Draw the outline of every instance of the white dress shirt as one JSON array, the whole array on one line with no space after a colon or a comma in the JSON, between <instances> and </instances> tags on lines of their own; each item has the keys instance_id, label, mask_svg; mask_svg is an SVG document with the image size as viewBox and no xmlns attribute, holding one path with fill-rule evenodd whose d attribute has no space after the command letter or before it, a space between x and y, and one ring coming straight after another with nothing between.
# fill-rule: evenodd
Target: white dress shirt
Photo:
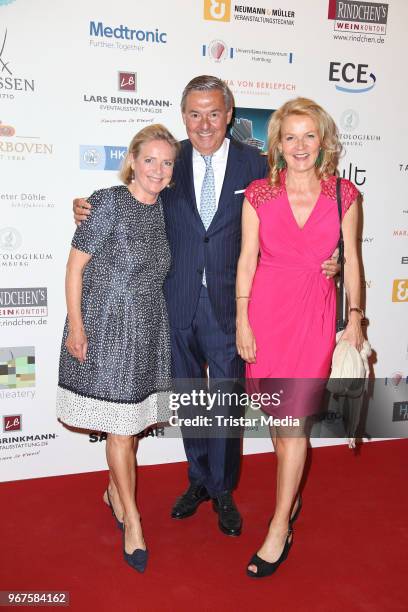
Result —
<instances>
[{"instance_id":1,"label":"white dress shirt","mask_svg":"<svg viewBox=\"0 0 408 612\"><path fill-rule=\"evenodd\" d=\"M230 143L229 139L225 138L220 148L212 155L212 166L214 174L216 202L217 209L224 180ZM202 184L203 183L206 167L203 157L197 150L193 148L193 169L194 185L196 200L198 211L200 211L200 204Z\"/></svg>"}]
</instances>

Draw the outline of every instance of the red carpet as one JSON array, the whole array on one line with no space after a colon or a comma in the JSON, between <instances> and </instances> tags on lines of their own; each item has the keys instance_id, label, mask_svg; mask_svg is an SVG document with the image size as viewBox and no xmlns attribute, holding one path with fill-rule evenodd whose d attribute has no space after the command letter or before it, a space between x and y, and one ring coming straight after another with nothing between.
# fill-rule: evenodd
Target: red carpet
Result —
<instances>
[{"instance_id":1,"label":"red carpet","mask_svg":"<svg viewBox=\"0 0 408 612\"><path fill-rule=\"evenodd\" d=\"M244 518L244 530L241 538L230 538L220 533L210 504L203 504L196 515L183 521L174 521L168 517L173 500L186 486L186 464L142 467L139 471L139 496L145 535L151 553L146 574L140 575L124 564L121 554L121 535L101 498L106 484L106 473L102 472L1 484L2 524L0 590L64 590L70 592L72 611L175 611L179 612L271 610L276 611L407 611L408 545L407 513L408 509L407 465L408 440L365 444L357 456L343 446L314 449L311 453L309 472L303 495L304 507L295 527L294 544L287 560L274 576L261 580L246 578L245 564L261 542L273 506L275 456L270 454L244 457L240 485L235 497Z\"/></svg>"}]
</instances>

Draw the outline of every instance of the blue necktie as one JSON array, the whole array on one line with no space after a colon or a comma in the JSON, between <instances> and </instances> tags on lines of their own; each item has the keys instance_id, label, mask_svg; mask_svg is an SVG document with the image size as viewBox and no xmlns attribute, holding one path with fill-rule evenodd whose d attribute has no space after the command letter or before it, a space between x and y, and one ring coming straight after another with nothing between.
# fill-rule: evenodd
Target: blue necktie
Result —
<instances>
[{"instance_id":1,"label":"blue necktie","mask_svg":"<svg viewBox=\"0 0 408 612\"><path fill-rule=\"evenodd\" d=\"M216 212L216 202L215 185L214 174L211 162L212 158L212 155L202 155L206 168L201 190L200 209L200 215L205 229L207 230ZM204 271L202 280L203 286L207 285L206 280L205 269Z\"/></svg>"},{"instance_id":2,"label":"blue necktie","mask_svg":"<svg viewBox=\"0 0 408 612\"><path fill-rule=\"evenodd\" d=\"M213 169L211 163L212 155L207 156L203 155L204 163L205 161L206 168L201 190L200 209L200 215L206 230L207 230L213 218L216 211L216 205L215 182Z\"/></svg>"}]
</instances>

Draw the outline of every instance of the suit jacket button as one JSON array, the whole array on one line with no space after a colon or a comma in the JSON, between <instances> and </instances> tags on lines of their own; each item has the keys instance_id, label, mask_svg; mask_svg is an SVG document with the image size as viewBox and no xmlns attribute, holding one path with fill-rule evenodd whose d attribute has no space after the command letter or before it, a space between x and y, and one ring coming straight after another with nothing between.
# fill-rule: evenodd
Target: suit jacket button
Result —
<instances>
[{"instance_id":1,"label":"suit jacket button","mask_svg":"<svg viewBox=\"0 0 408 612\"><path fill-rule=\"evenodd\" d=\"M204 240L205 243L208 243L209 241L209 237L205 237Z\"/></svg>"}]
</instances>

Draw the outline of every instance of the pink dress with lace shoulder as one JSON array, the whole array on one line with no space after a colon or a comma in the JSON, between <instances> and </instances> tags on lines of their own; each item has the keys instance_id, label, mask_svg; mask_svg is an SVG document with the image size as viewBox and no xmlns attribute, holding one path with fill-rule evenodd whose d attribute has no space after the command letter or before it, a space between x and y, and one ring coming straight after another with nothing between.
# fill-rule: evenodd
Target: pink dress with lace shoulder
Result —
<instances>
[{"instance_id":1,"label":"pink dress with lace shoulder","mask_svg":"<svg viewBox=\"0 0 408 612\"><path fill-rule=\"evenodd\" d=\"M245 193L246 197L257 213L259 220L260 255L252 286L249 307L249 319L257 344L256 364L247 364L246 373L248 379L290 378L295 379L323 379L328 376L335 340L336 296L334 281L325 277L322 273L321 264L332 255L338 243L340 227L336 197L336 176L321 182L321 192L304 226L300 228L292 212L285 188L285 173L281 173L281 185L272 188L267 179L256 180L249 185ZM349 180L341 179L342 216L345 214L358 195L358 190ZM311 402L298 402L292 406L292 416L304 416L314 411Z\"/></svg>"}]
</instances>

